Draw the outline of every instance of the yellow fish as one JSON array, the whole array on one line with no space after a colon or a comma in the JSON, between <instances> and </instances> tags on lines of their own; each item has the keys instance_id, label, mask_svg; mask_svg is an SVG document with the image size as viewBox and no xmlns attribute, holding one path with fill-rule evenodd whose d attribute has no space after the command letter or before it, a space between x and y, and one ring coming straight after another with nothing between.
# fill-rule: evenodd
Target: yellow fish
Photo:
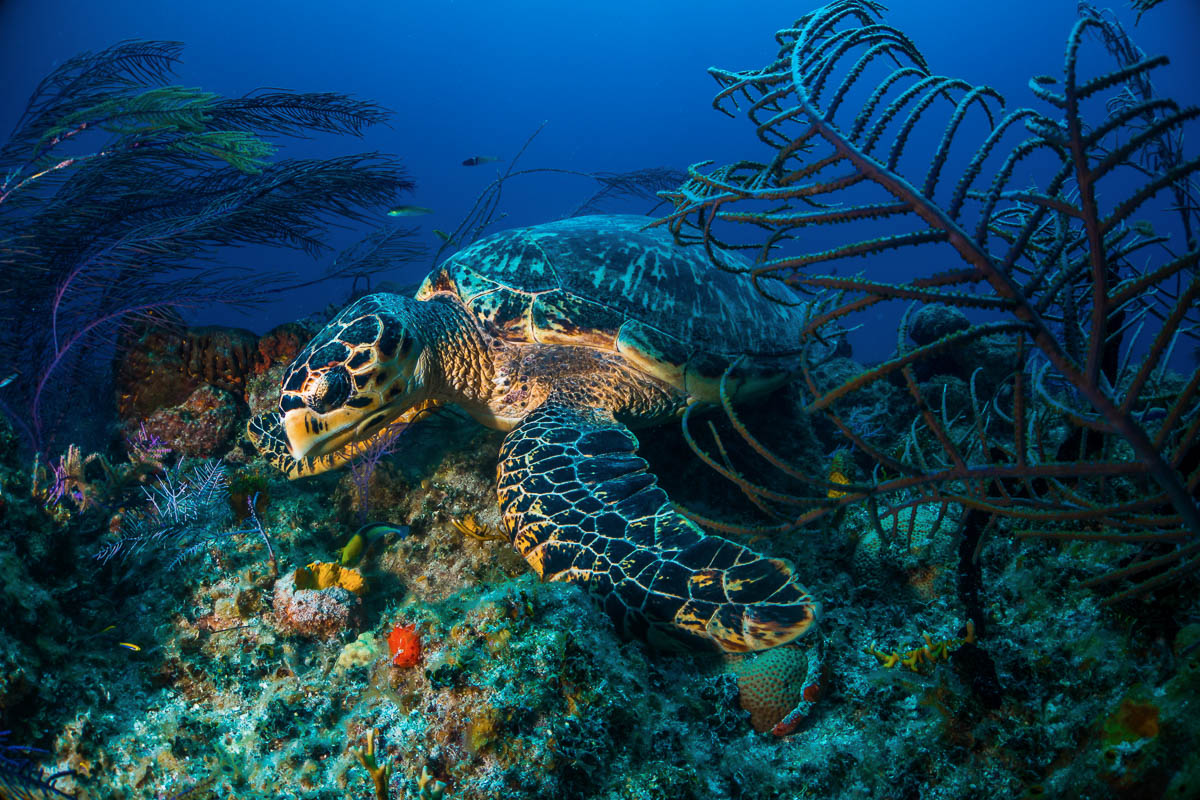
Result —
<instances>
[{"instance_id":1,"label":"yellow fish","mask_svg":"<svg viewBox=\"0 0 1200 800\"><path fill-rule=\"evenodd\" d=\"M405 217L426 215L434 213L432 209L424 207L409 205L400 205L388 210L387 215L391 217Z\"/></svg>"},{"instance_id":2,"label":"yellow fish","mask_svg":"<svg viewBox=\"0 0 1200 800\"><path fill-rule=\"evenodd\" d=\"M388 535L394 533L403 538L409 534L410 528L405 525L393 525L389 523L378 522L365 524L355 533L341 550L340 565L348 567L354 566L375 542Z\"/></svg>"}]
</instances>

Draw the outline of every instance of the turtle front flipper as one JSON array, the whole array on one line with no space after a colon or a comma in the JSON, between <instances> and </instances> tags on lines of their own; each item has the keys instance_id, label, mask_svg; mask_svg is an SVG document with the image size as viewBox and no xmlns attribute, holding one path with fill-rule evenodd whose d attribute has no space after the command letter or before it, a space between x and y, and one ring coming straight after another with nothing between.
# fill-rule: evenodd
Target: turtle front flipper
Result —
<instances>
[{"instance_id":1,"label":"turtle front flipper","mask_svg":"<svg viewBox=\"0 0 1200 800\"><path fill-rule=\"evenodd\" d=\"M503 441L498 470L498 492L502 517L516 547L543 579L581 583L593 593L624 635L644 638L656 645L714 646L732 652L764 650L801 637L815 620L819 604L796 582L791 565L782 559L766 557L732 541L709 535L675 511L644 460L636 454L637 439L607 411L579 407L553 398L527 416Z\"/></svg>"}]
</instances>

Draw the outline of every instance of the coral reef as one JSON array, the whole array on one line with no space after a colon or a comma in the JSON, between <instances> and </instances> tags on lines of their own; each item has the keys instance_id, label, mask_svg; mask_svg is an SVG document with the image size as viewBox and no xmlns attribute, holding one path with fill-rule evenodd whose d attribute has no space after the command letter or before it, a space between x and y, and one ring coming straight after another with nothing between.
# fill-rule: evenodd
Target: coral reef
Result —
<instances>
[{"instance_id":1,"label":"coral reef","mask_svg":"<svg viewBox=\"0 0 1200 800\"><path fill-rule=\"evenodd\" d=\"M362 601L360 595L365 589L361 576L353 570L341 568L338 564L322 564L314 563L284 575L275 583L273 595L274 621L282 632L308 637L331 639L358 626L362 618Z\"/></svg>"},{"instance_id":2,"label":"coral reef","mask_svg":"<svg viewBox=\"0 0 1200 800\"><path fill-rule=\"evenodd\" d=\"M420 478L388 462L395 500L381 507L410 534L385 537L358 564L371 592L295 588L295 568L273 583L255 537L238 537L136 588L124 583L135 618L106 610L92 630L126 619L91 645L106 658L52 673L25 648L4 654L26 679L3 684L4 720L48 691L66 699L59 712L40 711L55 736L34 742L58 754L58 769L75 769L58 784L84 798L170 797L199 786L212 797L274 796L281 788L320 800L372 794L374 781L346 745L363 748L373 729L375 767L388 767L388 796L639 798L917 795L954 798L1069 792L1086 785L1096 797L1136 797L1137 784L1186 796L1195 740L1189 717L1198 669L1196 622L1172 630L1122 625L1071 577L1090 567L1091 553L1044 543L1032 554L1003 537L981 553L987 631L959 646L968 614L957 588L956 526L921 527L928 510L897 514L890 546L879 549L881 592L845 572L850 535L797 539L825 597L840 598L817 633L827 655L814 708L785 739L755 731L778 724L808 667L808 651L776 651L731 668L699 658L653 656L637 643L621 642L589 597L569 586L538 583L508 545L465 535L453 524L474 513L477 526L495 525L495 436L483 433L455 451L434 440L415 460L431 464ZM354 507L329 502L352 478L335 475L302 486L267 477L273 501L260 515L284 563L304 564L313 586L332 586L343 573L337 557L356 526ZM281 585L284 596L334 591L355 610L356 624L331 626L312 637L278 624L272 602ZM54 599L26 589L0 595L12 619L55 619ZM686 504L711 503L723 480L700 467L673 489ZM421 634L421 661L395 667L385 641L398 624ZM927 633L936 662L888 668L863 648L903 657L922 646ZM687 444L667 430L646 455L676 465ZM760 412L785 443L795 410L783 403ZM942 577L929 594L908 571L915 564L938 568ZM4 514L40 513L27 496L14 492ZM796 436L796 447L811 454L814 471L829 470L829 460ZM13 576L6 586L37 587L43 579ZM5 568L46 565L25 555ZM911 555L904 544L910 527L920 552ZM137 653L117 646L117 640L139 643Z\"/></svg>"},{"instance_id":3,"label":"coral reef","mask_svg":"<svg viewBox=\"0 0 1200 800\"><path fill-rule=\"evenodd\" d=\"M231 392L204 383L191 393L182 403L168 408L158 408L145 421L146 430L163 440L173 450L183 455L200 458L210 458L223 455L231 445L231 440L237 430L241 415L235 396Z\"/></svg>"},{"instance_id":4,"label":"coral reef","mask_svg":"<svg viewBox=\"0 0 1200 800\"><path fill-rule=\"evenodd\" d=\"M1186 579L1115 599L1089 584L1124 567L1127 578L1183 577L1193 560L1165 535L1180 513L1143 472L1115 474L1110 465L1137 452L1107 430L1100 449L1055 381L1037 388L1029 381L1049 373L1013 368L1033 347L1028 330L987 334L934 284L886 288L831 273L822 281L918 301L900 327L895 355L882 364L860 363L841 332L808 341L812 363L800 382L746 412L689 410L685 425L644 432L642 453L678 505L725 533L788 556L826 603L825 617L800 645L746 657L658 653L619 637L608 617L576 586L539 582L503 536L494 480L500 436L454 414L415 423L358 478L347 470L288 483L238 444L226 421L273 405L284 367L315 327L303 321L258 338L232 329L133 328L115 361L124 436L109 449L75 446L32 467L7 419L0 423L0 732L0 794L89 800L301 798L670 800L874 797L973 800L1001 797L1192 798L1200 795L1200 590ZM1169 399L1195 397L1195 380L1161 369L1140 388L1122 383L1128 417L1170 439L1196 420ZM1040 527L1006 508L1031 509L1043 501L1046 513L1089 514L1067 537L1017 536ZM811 179L789 151L756 173L776 190ZM689 199L717 231L733 212L705 192ZM786 53L828 17L810 17L780 38ZM486 202L457 235L468 237L493 220ZM874 21L874 3L832 5ZM1035 440L1069 447L1033 459ZM851 207L804 207L808 215L854 213ZM956 452L970 456L966 474L943 461ZM854 387L814 409L814 393ZM178 460L192 452L223 453L223 460ZM931 101L960 88L930 84ZM1111 513L1102 496L1133 503ZM1020 415L1033 438L1016 441ZM1034 138L1062 134L1035 124ZM1038 228L1035 251L1053 241ZM1149 530L1129 514L1158 519ZM1099 478L1076 471L1096 462Z\"/></svg>"}]
</instances>

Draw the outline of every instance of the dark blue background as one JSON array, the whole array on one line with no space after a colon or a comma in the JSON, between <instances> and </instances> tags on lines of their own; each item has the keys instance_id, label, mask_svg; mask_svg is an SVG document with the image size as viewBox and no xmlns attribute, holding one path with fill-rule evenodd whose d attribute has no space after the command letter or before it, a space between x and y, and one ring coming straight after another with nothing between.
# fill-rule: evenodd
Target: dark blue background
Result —
<instances>
[{"instance_id":1,"label":"dark blue background","mask_svg":"<svg viewBox=\"0 0 1200 800\"><path fill-rule=\"evenodd\" d=\"M463 168L461 159L478 154L510 158L543 119L549 122L522 161L524 167L546 166L588 171L622 171L658 165L682 168L706 158L722 162L763 153L745 119L730 119L710 109L716 86L705 70L710 64L730 68L761 67L777 52L773 32L819 4L814 2L642 0L638 2L483 2L468 0L439 2L177 1L0 0L0 132L10 130L34 85L50 68L83 49L99 49L125 38L176 39L187 44L176 82L234 96L261 86L345 92L378 101L396 112L390 128L373 129L362 143L349 138L312 140L289 150L313 155L376 149L401 155L419 186L410 202L434 208L437 214L417 219L431 248L437 245L432 228L452 230L496 171L493 166ZM937 72L995 86L1015 105L1032 103L1025 81L1034 73L1061 75L1064 42L1075 16L1075 3L1062 0L1012 0L1000 3L911 0L894 4L886 20L909 33ZM1123 5L1117 10L1147 53L1169 53L1174 63L1155 79L1160 92L1194 103L1198 97L1200 6L1195 0L1168 0L1132 28L1133 16ZM596 187L584 179L534 176L506 187L504 226L551 220L568 213ZM262 330L344 299L348 286L327 284L273 303L248 317L215 311L200 317ZM325 267L297 253L246 249L225 254L231 261L310 276ZM388 277L404 282L418 279L429 266L421 263ZM344 231L335 244L349 244L356 235Z\"/></svg>"}]
</instances>

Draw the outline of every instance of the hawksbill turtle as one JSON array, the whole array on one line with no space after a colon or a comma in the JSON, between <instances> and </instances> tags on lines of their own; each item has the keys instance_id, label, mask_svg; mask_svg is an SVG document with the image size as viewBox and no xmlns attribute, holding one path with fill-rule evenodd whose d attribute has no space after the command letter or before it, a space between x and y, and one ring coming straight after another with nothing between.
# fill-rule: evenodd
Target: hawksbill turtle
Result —
<instances>
[{"instance_id":1,"label":"hawksbill turtle","mask_svg":"<svg viewBox=\"0 0 1200 800\"><path fill-rule=\"evenodd\" d=\"M679 247L664 231L645 229L645 216L590 216L499 232L457 252L425 279L413 298L392 294L368 294L347 307L303 348L285 373L278 408L248 422L248 437L268 460L292 478L323 472L346 462L363 443L412 410L452 402L485 425L507 431L498 459L498 494L502 519L512 543L542 579L580 583L593 593L624 635L648 640L652 645L706 647L735 652L764 650L793 641L812 626L819 606L795 578L791 564L705 532L675 510L638 452L632 429L674 420L693 401L718 401L722 376L733 401L763 394L785 383L800 365L798 295L787 294L788 304L765 302L748 276L714 268L700 249Z\"/></svg>"}]
</instances>

